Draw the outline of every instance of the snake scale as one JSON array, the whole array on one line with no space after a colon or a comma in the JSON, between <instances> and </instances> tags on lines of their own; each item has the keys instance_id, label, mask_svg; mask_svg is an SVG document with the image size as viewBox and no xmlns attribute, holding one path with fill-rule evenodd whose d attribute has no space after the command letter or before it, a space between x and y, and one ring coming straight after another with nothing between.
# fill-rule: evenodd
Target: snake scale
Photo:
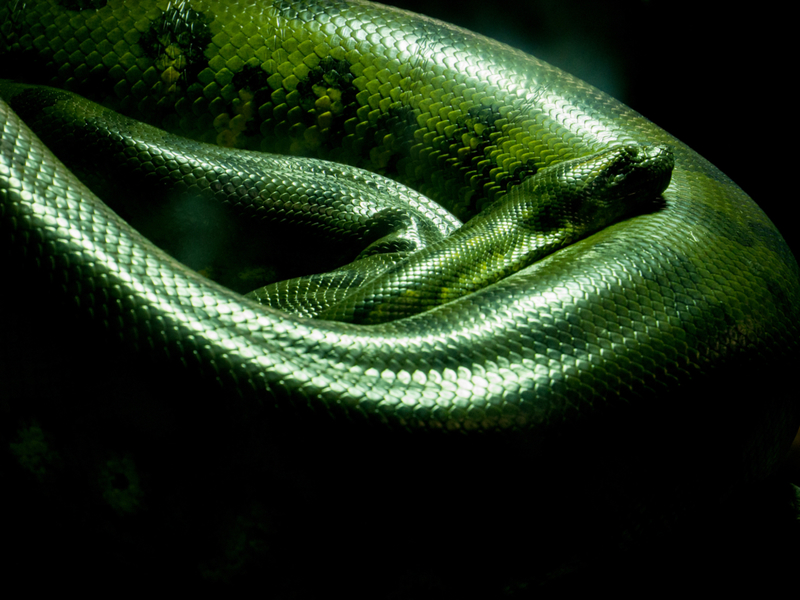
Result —
<instances>
[{"instance_id":1,"label":"snake scale","mask_svg":"<svg viewBox=\"0 0 800 600\"><path fill-rule=\"evenodd\" d=\"M774 225L732 181L676 139L608 96L535 58L473 33L399 10L363 2L217 1L197 2L103 0L10 2L0 7L4 77L62 87L173 132L220 145L341 161L389 176L441 203L459 218L467 218L547 166L624 144L667 144L675 154L675 168L659 209L621 221L486 288L410 318L366 326L300 318L259 306L186 268L152 245L110 211L47 151L3 104L2 229L4 247L85 314L100 324L133 355L183 369L210 385L227 409L270 428L277 419L334 439L364 433L372 443L364 464L385 467L409 487L381 479L374 489L393 492L409 504L453 505L433 520L453 547L503 547L510 533L497 517L510 507L513 535L539 536L563 550L562 530L586 531L595 544L612 533L627 538L698 501L772 473L798 424L797 400L785 390L786 367L797 357L798 266ZM497 551L493 561L523 574L540 550ZM724 468L711 469L723 443L738 457ZM592 508L574 504L584 485L593 489ZM419 561L454 563L418 547ZM376 506L356 509L366 521L382 513ZM642 446L660 473L646 475ZM554 520L548 527L529 517L544 511ZM553 558L534 573L556 569L561 559ZM647 445L669 436L669 449ZM471 519L488 525L459 527ZM564 482L564 468L576 475Z\"/></svg>"}]
</instances>

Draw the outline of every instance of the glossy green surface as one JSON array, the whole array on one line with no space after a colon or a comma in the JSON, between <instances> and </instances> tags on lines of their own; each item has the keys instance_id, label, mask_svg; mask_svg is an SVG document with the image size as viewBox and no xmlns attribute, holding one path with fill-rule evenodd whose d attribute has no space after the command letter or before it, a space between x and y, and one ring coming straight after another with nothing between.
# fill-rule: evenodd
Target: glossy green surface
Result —
<instances>
[{"instance_id":1,"label":"glossy green surface","mask_svg":"<svg viewBox=\"0 0 800 600\"><path fill-rule=\"evenodd\" d=\"M546 452L548 443L591 431L593 443L607 443L594 425L618 416L623 432L640 427L670 438L679 481L666 487L696 486L717 449L735 430L736 476L748 481L770 473L797 427L797 397L778 393L797 354L798 266L777 230L750 198L704 159L636 113L573 77L508 47L442 23L368 3L216 2L111 2L97 9L71 10L54 2L6 4L2 12L5 59L16 66L10 75L73 90L124 113L180 134L224 145L330 159L373 170L419 190L465 220L543 167L622 144L669 144L676 165L661 210L622 221L480 291L414 317L368 327L305 319L266 309L200 277L159 251L111 212L48 153L9 110L4 108L2 234L40 272L140 351L162 354L179 363L198 358L200 373L248 401L362 421L361 426L442 434L460 432L492 461L534 465L541 459L558 471L559 455ZM644 521L651 490L639 494L637 477L614 467L610 506L624 498L622 521ZM724 431L699 426L724 421ZM243 185L234 175L222 184Z\"/></svg>"}]
</instances>

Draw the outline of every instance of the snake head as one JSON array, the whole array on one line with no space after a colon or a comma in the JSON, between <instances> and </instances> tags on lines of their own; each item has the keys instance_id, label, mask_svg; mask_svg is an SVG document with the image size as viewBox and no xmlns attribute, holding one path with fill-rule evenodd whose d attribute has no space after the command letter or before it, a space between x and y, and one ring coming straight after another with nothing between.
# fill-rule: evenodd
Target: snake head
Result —
<instances>
[{"instance_id":1,"label":"snake head","mask_svg":"<svg viewBox=\"0 0 800 600\"><path fill-rule=\"evenodd\" d=\"M672 149L666 145L642 145L630 144L609 149L582 159L577 159L568 172L570 177L575 179L584 197L592 201L601 202L606 209L612 209L617 205L624 209L631 208L641 200L648 199L661 194L669 184L674 166L674 157Z\"/></svg>"},{"instance_id":2,"label":"snake head","mask_svg":"<svg viewBox=\"0 0 800 600\"><path fill-rule=\"evenodd\" d=\"M542 169L531 178L509 192L507 198L474 222L496 217L503 212L520 213L515 218L524 228L540 233L568 230L570 238L574 241L592 232L597 231L638 210L644 212L644 203L658 197L669 185L674 165L673 149L665 145L640 145L632 144L610 148L587 156L561 162Z\"/></svg>"},{"instance_id":3,"label":"snake head","mask_svg":"<svg viewBox=\"0 0 800 600\"><path fill-rule=\"evenodd\" d=\"M560 163L551 167L555 172L550 175L559 182L557 187L564 196L559 202L560 211L568 222L582 230L595 231L603 228L620 219L637 211L643 211L645 203L659 197L669 184L674 166L673 150L667 145L640 145L632 144L611 148L592 155Z\"/></svg>"}]
</instances>

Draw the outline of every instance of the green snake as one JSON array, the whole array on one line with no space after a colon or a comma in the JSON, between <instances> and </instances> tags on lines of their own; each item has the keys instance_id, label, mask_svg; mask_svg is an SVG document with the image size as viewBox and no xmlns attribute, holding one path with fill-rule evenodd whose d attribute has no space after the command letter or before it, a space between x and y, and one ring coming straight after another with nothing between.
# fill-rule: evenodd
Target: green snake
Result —
<instances>
[{"instance_id":1,"label":"green snake","mask_svg":"<svg viewBox=\"0 0 800 600\"><path fill-rule=\"evenodd\" d=\"M797 355L800 280L797 263L772 222L729 178L673 137L603 93L533 57L473 33L400 10L358 1L65 1L10 2L1 6L3 77L69 89L129 116L187 137L224 146L342 162L392 178L439 202L460 219L472 217L548 167L626 144L668 145L676 163L661 208L618 222L488 286L410 317L367 326L301 317L265 307L203 277L171 258L110 211L32 135L5 103L2 108L2 238L61 293L141 352L167 356L176 364L199 363L198 371L221 390L284 412L325 415L383 431L409 431L462 444L467 439L498 460L513 447L519 460L534 461L544 444L591 430L610 416L645 415L644 422L679 422L671 399L690 398L692 419L708 423L721 413L737 428L742 480L751 481L771 472L797 426L797 400L779 393L787 366ZM742 380L741 373L758 374L758 384ZM711 447L727 438L710 431ZM237 185L235 172L223 184ZM760 388L768 398L753 399Z\"/></svg>"}]
</instances>

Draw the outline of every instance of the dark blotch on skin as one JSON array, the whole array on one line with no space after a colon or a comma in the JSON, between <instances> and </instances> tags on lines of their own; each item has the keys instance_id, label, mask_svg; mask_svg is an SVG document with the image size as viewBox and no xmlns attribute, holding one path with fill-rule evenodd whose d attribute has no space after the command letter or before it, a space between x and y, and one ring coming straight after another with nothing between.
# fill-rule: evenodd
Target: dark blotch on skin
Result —
<instances>
[{"instance_id":1,"label":"dark blotch on skin","mask_svg":"<svg viewBox=\"0 0 800 600\"><path fill-rule=\"evenodd\" d=\"M183 6L179 8L171 7L152 23L146 32L140 36L138 43L148 56L156 62L170 45L178 46L186 60L186 65L183 71L185 77L184 81L188 84L197 80L197 75L208 65L204 52L211 42L212 35L209 26L214 17L198 12L187 6Z\"/></svg>"},{"instance_id":2,"label":"dark blotch on skin","mask_svg":"<svg viewBox=\"0 0 800 600\"><path fill-rule=\"evenodd\" d=\"M337 122L343 122L341 117L347 114L347 119L356 114L355 98L357 91L352 85L354 78L350 70L350 63L344 60L337 60L329 56L322 59L317 67L311 70L306 78L298 84L297 89L301 96L301 107L306 110L307 125L312 125L314 120L313 108L317 98L314 87L319 86L335 89L342 93L341 103L346 107L341 116L337 116Z\"/></svg>"},{"instance_id":3,"label":"dark blotch on skin","mask_svg":"<svg viewBox=\"0 0 800 600\"><path fill-rule=\"evenodd\" d=\"M302 109L301 121L306 128L314 126L319 115L315 106L318 99L327 89L334 89L339 92L342 109L334 114L330 125L325 131L320 152L310 147L305 154L312 156L326 155L324 150L340 147L342 138L346 135L344 123L355 117L358 107L356 101L357 90L352 84L354 78L348 61L325 57L298 84L296 89L300 97L299 105ZM265 71L258 66L246 65L233 76L232 83L236 89L248 91L253 94L253 104L259 108L271 102L273 90L267 81L273 73ZM256 137L261 135L262 118L257 112L247 123L246 135ZM236 112L232 107L228 110L232 114Z\"/></svg>"},{"instance_id":4,"label":"dark blotch on skin","mask_svg":"<svg viewBox=\"0 0 800 600\"><path fill-rule=\"evenodd\" d=\"M785 255L789 254L787 246L779 232L773 227L771 227L762 222L754 221L748 221L747 226L749 230L757 240L771 251L778 254Z\"/></svg>"},{"instance_id":5,"label":"dark blotch on skin","mask_svg":"<svg viewBox=\"0 0 800 600\"><path fill-rule=\"evenodd\" d=\"M382 172L385 176L394 177L399 174L398 166L401 159L408 155L413 139L413 133L418 127L416 122L415 111L409 106L401 104L391 106L387 114L383 115L378 124L380 129L390 133L394 136L395 142L392 153Z\"/></svg>"},{"instance_id":6,"label":"dark blotch on skin","mask_svg":"<svg viewBox=\"0 0 800 600\"><path fill-rule=\"evenodd\" d=\"M580 200L569 195L563 203L544 204L535 214L531 219L527 219L526 225L531 229L541 234L548 234L555 231L563 229L566 225L567 215L576 213L574 212L580 208Z\"/></svg>"},{"instance_id":7,"label":"dark blotch on skin","mask_svg":"<svg viewBox=\"0 0 800 600\"><path fill-rule=\"evenodd\" d=\"M233 75L232 84L236 90L247 90L253 93L253 104L258 107L270 102L272 90L268 83L269 73L265 72L261 67L245 64L241 70ZM252 119L248 120L245 132L245 136L255 137L260 136L260 127L262 120L257 113ZM232 106L229 110L230 113L236 113Z\"/></svg>"},{"instance_id":8,"label":"dark blotch on skin","mask_svg":"<svg viewBox=\"0 0 800 600\"><path fill-rule=\"evenodd\" d=\"M447 160L456 163L452 168L453 176L459 184L468 183L475 174L482 183L490 180L490 172L498 168L497 160L489 157L493 150L507 139L503 134L501 121L506 120L511 123L513 119L501 116L494 107L472 107L467 115L458 119L455 129L438 148L444 154L448 156ZM536 167L532 164L519 167L512 172L502 172L495 174L493 181L504 191L518 185L537 172ZM457 216L462 217L485 210L497 197L488 197L482 186L475 189L469 200L469 206L457 211ZM470 145L465 147L464 142L465 138L470 140Z\"/></svg>"},{"instance_id":9,"label":"dark blotch on skin","mask_svg":"<svg viewBox=\"0 0 800 600\"><path fill-rule=\"evenodd\" d=\"M478 173L485 177L491 169L497 168L497 163L494 159L489 164L485 164L478 168L477 164L487 159L487 148L496 144L498 140L492 141L492 135L503 132L496 122L503 118L493 107L474 108L469 111L469 117L458 123L463 129L463 133L467 133L479 140L478 145L469 152L464 162L474 166ZM520 183L537 172L536 166L530 165L518 169L512 174L507 174L502 181L506 189Z\"/></svg>"},{"instance_id":10,"label":"dark blotch on skin","mask_svg":"<svg viewBox=\"0 0 800 600\"><path fill-rule=\"evenodd\" d=\"M781 282L766 276L762 272L762 277L768 290L776 300L775 299L776 306L791 306L790 297L785 288L781 283Z\"/></svg>"},{"instance_id":11,"label":"dark blotch on skin","mask_svg":"<svg viewBox=\"0 0 800 600\"><path fill-rule=\"evenodd\" d=\"M108 0L62 0L58 3L68 10L82 10L103 8L108 2Z\"/></svg>"},{"instance_id":12,"label":"dark blotch on skin","mask_svg":"<svg viewBox=\"0 0 800 600\"><path fill-rule=\"evenodd\" d=\"M236 89L246 89L253 92L257 92L268 88L268 81L269 75L261 68L246 63L241 70L233 75L232 83Z\"/></svg>"},{"instance_id":13,"label":"dark blotch on skin","mask_svg":"<svg viewBox=\"0 0 800 600\"><path fill-rule=\"evenodd\" d=\"M101 8L107 4L107 0L62 0L58 3L67 10L82 11L88 9L96 9Z\"/></svg>"},{"instance_id":14,"label":"dark blotch on skin","mask_svg":"<svg viewBox=\"0 0 800 600\"><path fill-rule=\"evenodd\" d=\"M345 60L337 60L331 57L325 57L320 61L319 65L310 71L307 78L298 84L297 90L301 97L301 106L304 110L305 126L312 126L317 116L314 107L317 97L314 88L318 86L335 89L341 92L341 102L344 108L335 118L327 132L327 146L332 147L338 146L344 134L344 122L356 116L357 107L356 102L356 89L352 84L354 77L350 70L350 63Z\"/></svg>"},{"instance_id":15,"label":"dark blotch on skin","mask_svg":"<svg viewBox=\"0 0 800 600\"><path fill-rule=\"evenodd\" d=\"M734 220L729 219L725 213L719 210L703 205L696 207L698 214L693 217L715 235L735 242L744 247L753 247L755 240L751 232L753 227L747 228L742 226Z\"/></svg>"}]
</instances>

